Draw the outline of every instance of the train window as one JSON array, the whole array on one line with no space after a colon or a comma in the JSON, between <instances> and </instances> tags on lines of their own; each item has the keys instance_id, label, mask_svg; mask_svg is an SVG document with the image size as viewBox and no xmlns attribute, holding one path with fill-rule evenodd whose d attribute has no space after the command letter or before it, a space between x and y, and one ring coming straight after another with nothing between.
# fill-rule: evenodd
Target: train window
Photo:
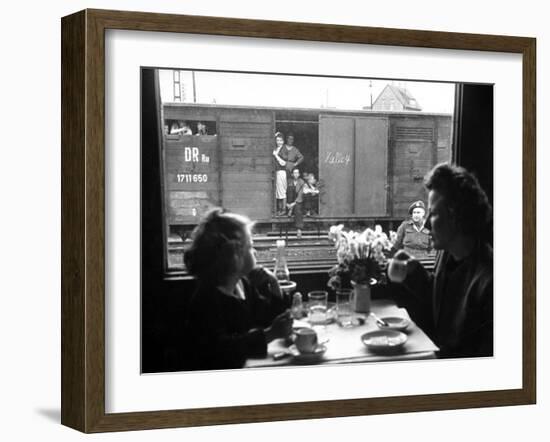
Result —
<instances>
[{"instance_id":1,"label":"train window","mask_svg":"<svg viewBox=\"0 0 550 442\"><path fill-rule=\"evenodd\" d=\"M304 250L296 249L295 259L299 267L314 255L318 269L334 258L326 240L326 232L331 225L342 222L357 227L381 224L385 230L396 229L407 216L411 201L427 200L422 178L437 162L453 160L454 84L357 78L342 78L180 70L176 76L169 70L159 70L158 75L161 101L159 112L163 119L162 169L166 260L169 271L184 271L183 253L189 243L192 230L210 209L217 207L244 214L256 221L256 245L259 263L271 265L273 239L281 236L304 245ZM301 188L303 198L300 202L292 191ZM174 88L180 93L176 100Z\"/></svg>"},{"instance_id":2,"label":"train window","mask_svg":"<svg viewBox=\"0 0 550 442\"><path fill-rule=\"evenodd\" d=\"M183 135L212 136L217 134L216 125L216 121L199 120L164 119L164 134L173 136L174 134L179 136Z\"/></svg>"}]
</instances>

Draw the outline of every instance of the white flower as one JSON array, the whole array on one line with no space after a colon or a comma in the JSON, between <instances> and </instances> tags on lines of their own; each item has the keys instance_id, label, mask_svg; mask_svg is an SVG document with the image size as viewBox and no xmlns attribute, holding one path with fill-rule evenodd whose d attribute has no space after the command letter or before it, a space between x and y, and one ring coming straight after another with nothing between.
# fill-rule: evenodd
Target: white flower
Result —
<instances>
[{"instance_id":1,"label":"white flower","mask_svg":"<svg viewBox=\"0 0 550 442\"><path fill-rule=\"evenodd\" d=\"M337 259L340 264L352 262L356 259L363 259L371 256L382 264L386 259L383 253L383 249L390 250L392 247L392 243L385 232L384 233L380 225L376 225L374 230L367 228L363 232L347 231L343 231L343 223L329 228L329 238L333 239L335 244ZM395 234L395 232L390 232L390 235Z\"/></svg>"}]
</instances>

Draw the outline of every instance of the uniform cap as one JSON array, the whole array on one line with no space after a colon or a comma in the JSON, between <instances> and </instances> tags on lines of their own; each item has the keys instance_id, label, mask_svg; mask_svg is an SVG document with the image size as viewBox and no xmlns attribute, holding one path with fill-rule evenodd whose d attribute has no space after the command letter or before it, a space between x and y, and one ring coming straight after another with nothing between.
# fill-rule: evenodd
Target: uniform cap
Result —
<instances>
[{"instance_id":1,"label":"uniform cap","mask_svg":"<svg viewBox=\"0 0 550 442\"><path fill-rule=\"evenodd\" d=\"M412 214L413 210L417 208L422 208L425 212L425 205L423 201L420 200L413 203L409 206L408 213L411 214Z\"/></svg>"}]
</instances>

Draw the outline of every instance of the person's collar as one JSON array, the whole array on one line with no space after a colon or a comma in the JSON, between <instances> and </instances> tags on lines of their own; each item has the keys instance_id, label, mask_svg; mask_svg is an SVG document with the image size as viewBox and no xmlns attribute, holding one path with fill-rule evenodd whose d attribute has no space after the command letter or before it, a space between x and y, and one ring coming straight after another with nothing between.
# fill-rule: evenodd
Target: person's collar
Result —
<instances>
[{"instance_id":1,"label":"person's collar","mask_svg":"<svg viewBox=\"0 0 550 442\"><path fill-rule=\"evenodd\" d=\"M216 286L216 289L222 293L222 294L242 300L246 299L245 298L244 291L244 287L242 282L240 279L234 284L236 285L230 284L223 285L221 284ZM230 286L234 287L231 291Z\"/></svg>"}]
</instances>

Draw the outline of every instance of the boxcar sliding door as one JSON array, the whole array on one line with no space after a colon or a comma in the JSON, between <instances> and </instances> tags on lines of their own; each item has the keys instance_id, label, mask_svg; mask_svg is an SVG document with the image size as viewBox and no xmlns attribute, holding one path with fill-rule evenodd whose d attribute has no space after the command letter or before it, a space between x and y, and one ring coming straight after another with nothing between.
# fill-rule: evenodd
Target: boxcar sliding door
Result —
<instances>
[{"instance_id":1,"label":"boxcar sliding door","mask_svg":"<svg viewBox=\"0 0 550 442\"><path fill-rule=\"evenodd\" d=\"M372 217L385 216L387 212L387 162L388 140L388 120L384 117L370 117L321 115L319 134L319 177L323 185L320 200L321 215L327 217Z\"/></svg>"},{"instance_id":2,"label":"boxcar sliding door","mask_svg":"<svg viewBox=\"0 0 550 442\"><path fill-rule=\"evenodd\" d=\"M219 125L221 168L221 200L223 207L229 210L244 214L255 220L266 220L271 218L271 209L273 186L272 178L273 162L272 154L274 143L274 115L272 111L237 109L226 109L221 111Z\"/></svg>"},{"instance_id":3,"label":"boxcar sliding door","mask_svg":"<svg viewBox=\"0 0 550 442\"><path fill-rule=\"evenodd\" d=\"M393 216L404 218L408 216L408 208L411 203L417 200L422 200L426 203L427 193L423 185L423 179L426 173L437 163L438 153L436 137L436 117L410 115L412 116L397 116L392 118L391 127L391 143L393 171L392 195L393 205Z\"/></svg>"},{"instance_id":4,"label":"boxcar sliding door","mask_svg":"<svg viewBox=\"0 0 550 442\"><path fill-rule=\"evenodd\" d=\"M319 179L322 184L320 198L320 216L331 217L349 216L353 214L354 202L354 176L355 172L354 163L355 148L354 131L354 118L320 115L319 130Z\"/></svg>"},{"instance_id":5,"label":"boxcar sliding door","mask_svg":"<svg viewBox=\"0 0 550 442\"><path fill-rule=\"evenodd\" d=\"M384 117L355 118L355 137L356 141L355 164L355 191L354 195L355 215L372 217L385 216L387 212L387 200L388 178L387 174L388 130L388 119Z\"/></svg>"}]
</instances>

